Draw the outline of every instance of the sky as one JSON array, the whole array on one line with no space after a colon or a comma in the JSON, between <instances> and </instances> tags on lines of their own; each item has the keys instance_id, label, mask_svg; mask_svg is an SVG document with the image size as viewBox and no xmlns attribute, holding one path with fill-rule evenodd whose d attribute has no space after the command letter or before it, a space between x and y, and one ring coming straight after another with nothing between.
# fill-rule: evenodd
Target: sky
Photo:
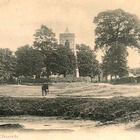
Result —
<instances>
[{"instance_id":1,"label":"sky","mask_svg":"<svg viewBox=\"0 0 140 140\"><path fill-rule=\"evenodd\" d=\"M98 15L98 13L107 10L112 10L120 8L129 13L136 14L140 19L140 1L138 0L81 0L0 0L0 48L8 48L13 51L17 51L17 48L23 46L27 44L32 45L33 43L35 31L40 28L42 24L46 25L47 27L51 28L56 35L59 42L59 33L63 33L68 26L70 32L75 33L76 37L76 43L79 44L83 43L90 46L92 48L94 48L94 35L95 25L93 22L94 17ZM135 50L129 48L128 67L140 67L140 54ZM100 51L97 55L97 58L100 62L101 58L101 54Z\"/></svg>"}]
</instances>

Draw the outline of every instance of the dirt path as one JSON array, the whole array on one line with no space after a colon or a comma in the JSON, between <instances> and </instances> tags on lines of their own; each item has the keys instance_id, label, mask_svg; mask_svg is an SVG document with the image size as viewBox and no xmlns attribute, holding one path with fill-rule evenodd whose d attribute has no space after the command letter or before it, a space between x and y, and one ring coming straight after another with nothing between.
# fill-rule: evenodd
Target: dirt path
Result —
<instances>
[{"instance_id":1,"label":"dirt path","mask_svg":"<svg viewBox=\"0 0 140 140\"><path fill-rule=\"evenodd\" d=\"M55 140L53 139L62 140L66 140L64 139L71 140L71 139L78 140L76 139L84 140L86 139L91 140L95 139L96 140L117 140L123 138L123 140L136 140L133 138L138 138L140 135L137 131L133 131L134 123L123 124L111 125L96 127L98 123L98 122L91 121L77 120L62 120L54 118L42 117L37 117L23 116L21 117L8 117L0 118L0 124L12 123L13 125L15 122L17 123L24 126L25 131L14 130L12 131L0 131L0 137L5 136L15 136L19 139L24 140L24 139L37 140L39 139L44 140Z\"/></svg>"}]
</instances>

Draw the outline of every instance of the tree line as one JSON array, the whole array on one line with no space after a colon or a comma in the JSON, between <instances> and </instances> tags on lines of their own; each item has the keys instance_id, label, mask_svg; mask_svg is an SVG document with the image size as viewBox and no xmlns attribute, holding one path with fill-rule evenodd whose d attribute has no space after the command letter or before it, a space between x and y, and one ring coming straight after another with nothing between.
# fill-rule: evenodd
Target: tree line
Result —
<instances>
[{"instance_id":1,"label":"tree line","mask_svg":"<svg viewBox=\"0 0 140 140\"><path fill-rule=\"evenodd\" d=\"M102 58L102 70L105 77L109 76L117 78L118 77L123 77L128 75L129 69L127 65L127 58L128 54L127 49L128 47L135 48L133 47L140 49L140 22L139 18L135 15L124 11L121 9L117 9L115 10L109 10L101 12L95 17L93 22L96 24L95 35L96 36L95 41L95 50L102 49L104 53L104 55ZM135 57L134 60L136 59Z\"/></svg>"},{"instance_id":2,"label":"tree line","mask_svg":"<svg viewBox=\"0 0 140 140\"><path fill-rule=\"evenodd\" d=\"M23 76L25 77L35 75L38 77L43 76L47 76L48 79L50 75L55 74L62 75L65 77L71 74L75 74L76 65L78 65L80 76L90 76L90 77L98 74L98 71L99 63L96 59L96 57L94 51L88 46L84 44L82 44L76 45L77 51L77 58L74 54L70 48L61 44L58 44L56 39L55 37L55 33L49 28L44 25L41 25L41 28L36 30L34 36L34 41L32 46L26 45L19 47L13 55L11 50L10 52L10 49L0 49L0 55L3 59L0 60L2 65L1 66L0 76L2 76L7 79L11 76L20 77L18 76ZM75 63L77 62L78 64Z\"/></svg>"},{"instance_id":3,"label":"tree line","mask_svg":"<svg viewBox=\"0 0 140 140\"><path fill-rule=\"evenodd\" d=\"M70 74L75 74L75 70L77 65L78 65L80 76L88 76L93 77L100 74L102 69L103 74L106 78L109 76L117 78L123 77L128 74L127 57L128 56L127 47L132 47L140 48L140 20L136 15L132 14L126 12L121 9L115 10L109 10L101 12L94 18L93 22L96 26L95 31L95 45L94 50L88 46L84 44L76 44L77 54L77 58L74 54L70 48L61 44L58 44L56 37L55 39L55 34L51 29L44 25L41 25L40 29L36 29L34 36L34 41L32 46L26 45L19 47L14 55L10 49L0 49L0 75L6 78L11 76L15 76L17 77L22 75L26 77L26 76L37 75L47 76L48 77L53 74L64 75L64 77ZM102 62L100 65L96 58L95 52L97 52L100 48L104 54L102 57Z\"/></svg>"}]
</instances>

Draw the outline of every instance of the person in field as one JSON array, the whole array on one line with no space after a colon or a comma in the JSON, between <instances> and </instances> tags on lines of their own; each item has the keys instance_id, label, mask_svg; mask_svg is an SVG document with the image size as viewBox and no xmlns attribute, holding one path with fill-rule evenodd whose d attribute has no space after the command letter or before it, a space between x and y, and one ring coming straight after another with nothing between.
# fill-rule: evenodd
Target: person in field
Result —
<instances>
[{"instance_id":1,"label":"person in field","mask_svg":"<svg viewBox=\"0 0 140 140\"><path fill-rule=\"evenodd\" d=\"M43 84L42 87L42 96L46 96L47 95L49 91L49 87L48 84Z\"/></svg>"}]
</instances>

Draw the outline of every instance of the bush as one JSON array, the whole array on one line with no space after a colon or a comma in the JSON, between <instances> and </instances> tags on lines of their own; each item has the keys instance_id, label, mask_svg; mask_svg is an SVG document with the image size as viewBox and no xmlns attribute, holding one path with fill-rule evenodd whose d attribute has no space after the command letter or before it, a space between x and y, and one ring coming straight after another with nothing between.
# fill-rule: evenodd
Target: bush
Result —
<instances>
[{"instance_id":1,"label":"bush","mask_svg":"<svg viewBox=\"0 0 140 140\"><path fill-rule=\"evenodd\" d=\"M72 77L65 77L67 78L62 77L52 78L53 77L49 78L49 80L42 78L38 79L26 78L22 78L21 80L21 84L27 84L31 83L35 84L39 84L42 83L40 84L48 82L53 83L66 82L66 83L77 82L86 82L90 80L86 77L78 77L80 78Z\"/></svg>"},{"instance_id":2,"label":"bush","mask_svg":"<svg viewBox=\"0 0 140 140\"><path fill-rule=\"evenodd\" d=\"M113 121L118 118L120 118L127 115L128 113L133 114L133 112L136 112L140 110L140 98L136 97L138 98L117 97L110 99L97 99L91 98L93 99L85 98L35 98L18 98L0 97L0 114L1 116L26 115L47 116L58 116L62 117L66 119L70 119L77 118L94 120L103 122L108 121ZM140 114L136 114L137 118L138 116L139 118Z\"/></svg>"},{"instance_id":3,"label":"bush","mask_svg":"<svg viewBox=\"0 0 140 140\"><path fill-rule=\"evenodd\" d=\"M136 77L137 83L140 83L140 76L138 76Z\"/></svg>"},{"instance_id":4,"label":"bush","mask_svg":"<svg viewBox=\"0 0 140 140\"><path fill-rule=\"evenodd\" d=\"M112 81L110 82L113 84L122 84L133 83L137 83L137 78L135 77L124 77L126 78L115 79Z\"/></svg>"},{"instance_id":5,"label":"bush","mask_svg":"<svg viewBox=\"0 0 140 140\"><path fill-rule=\"evenodd\" d=\"M62 82L69 82L67 83L76 82L87 82L88 80L88 78L86 77L77 77L79 78L75 77L59 77L57 78L50 78L50 81L55 83Z\"/></svg>"}]
</instances>

